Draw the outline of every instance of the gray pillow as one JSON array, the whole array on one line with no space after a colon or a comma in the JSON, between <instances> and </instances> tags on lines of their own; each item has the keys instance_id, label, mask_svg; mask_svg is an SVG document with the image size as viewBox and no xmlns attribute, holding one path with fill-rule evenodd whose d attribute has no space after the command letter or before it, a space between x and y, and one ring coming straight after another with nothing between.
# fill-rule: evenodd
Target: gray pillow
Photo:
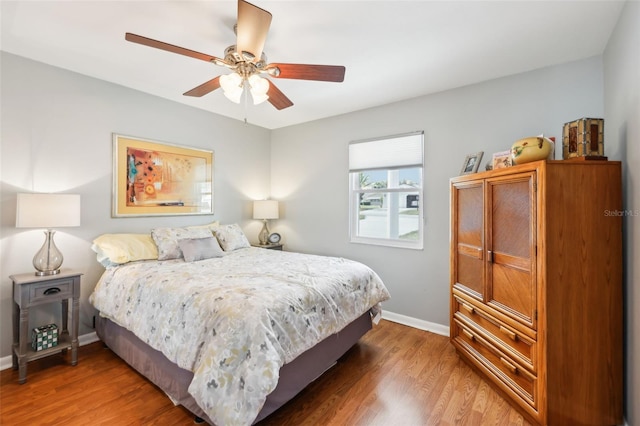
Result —
<instances>
[{"instance_id":1,"label":"gray pillow","mask_svg":"<svg viewBox=\"0 0 640 426\"><path fill-rule=\"evenodd\" d=\"M184 257L179 246L179 240L190 238L201 238L212 237L211 229L205 228L154 228L151 232L151 236L156 244L158 251L158 260L178 259Z\"/></svg>"},{"instance_id":2,"label":"gray pillow","mask_svg":"<svg viewBox=\"0 0 640 426\"><path fill-rule=\"evenodd\" d=\"M202 260L211 258L224 256L224 253L219 244L216 238L212 236L213 237L201 238L188 238L179 240L178 243L183 254L185 261L190 262Z\"/></svg>"}]
</instances>

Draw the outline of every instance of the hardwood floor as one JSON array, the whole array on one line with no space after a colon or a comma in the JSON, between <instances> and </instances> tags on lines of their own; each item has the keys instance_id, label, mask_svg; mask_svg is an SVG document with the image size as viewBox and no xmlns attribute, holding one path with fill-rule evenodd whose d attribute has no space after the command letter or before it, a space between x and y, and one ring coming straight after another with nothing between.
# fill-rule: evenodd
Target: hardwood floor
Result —
<instances>
[{"instance_id":1,"label":"hardwood floor","mask_svg":"<svg viewBox=\"0 0 640 426\"><path fill-rule=\"evenodd\" d=\"M531 425L466 364L458 358L448 338L383 320L366 335L335 366L286 405L258 425L262 426L301 425L338 425L361 426L399 425L408 426L443 425ZM194 416L181 407L175 407L163 393L98 342L79 348L79 364L73 368L61 354L29 363L26 384L18 385L18 372L10 369L0 372L0 425L192 425Z\"/></svg>"}]
</instances>

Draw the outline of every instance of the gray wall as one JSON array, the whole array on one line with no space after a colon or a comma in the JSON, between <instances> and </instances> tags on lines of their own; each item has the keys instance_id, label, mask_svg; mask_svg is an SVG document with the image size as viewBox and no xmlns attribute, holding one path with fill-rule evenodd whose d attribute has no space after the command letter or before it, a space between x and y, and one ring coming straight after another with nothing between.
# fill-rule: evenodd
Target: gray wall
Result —
<instances>
[{"instance_id":1,"label":"gray wall","mask_svg":"<svg viewBox=\"0 0 640 426\"><path fill-rule=\"evenodd\" d=\"M612 145L617 148L623 161L624 205L627 214L623 220L625 236L625 270L624 274L625 288L624 296L625 304L626 343L625 360L625 382L626 400L625 415L628 425L640 424L640 266L638 262L640 254L640 54L638 48L640 44L640 2L633 1L626 4L616 28L609 41L604 54L605 130L605 144Z\"/></svg>"},{"instance_id":2,"label":"gray wall","mask_svg":"<svg viewBox=\"0 0 640 426\"><path fill-rule=\"evenodd\" d=\"M81 194L81 228L59 228L54 239L65 257L63 266L83 271L80 334L90 333L94 311L87 299L103 270L90 249L91 241L100 234L112 232L147 232L155 226L177 226L207 223L217 219L224 223L239 222L250 237L257 236L261 224L251 220L251 200L270 196L269 131L119 86L32 61L3 52L1 58L1 196L0 213L0 357L10 356L12 296L10 275L34 271L31 260L44 241L42 230L15 229L15 205L17 192L65 192ZM112 156L112 132L214 151L214 215L152 218L111 218ZM33 323L42 324L54 319L58 306L31 311Z\"/></svg>"},{"instance_id":3,"label":"gray wall","mask_svg":"<svg viewBox=\"0 0 640 426\"><path fill-rule=\"evenodd\" d=\"M273 224L272 231L281 232L289 250L343 256L362 261L378 271L391 291L392 300L385 304L385 310L432 324L448 325L449 178L458 174L466 154L481 150L485 152L481 168L494 152L505 150L517 139L542 133L559 138L563 123L584 116L605 117L605 151L611 160L624 160L625 209L639 212L640 128L638 59L640 3L628 2L603 56L566 64L271 132L145 94L3 53L1 66L0 257L0 358L10 355L11 329L11 287L8 275L32 270L31 259L44 240L41 232L15 228L15 193L26 191L64 191L82 194L82 227L60 230L55 239L65 255L65 266L84 271L81 323L81 334L90 332L93 310L86 300L102 271L89 247L92 239L103 232L144 232L156 226L199 224L213 220L241 223L252 240L261 226L250 220L250 200L270 196L283 200L281 218ZM425 249L419 251L348 243L347 143L354 140L413 131L425 130ZM215 216L121 219L110 218L111 180L111 132L215 150ZM640 338L640 268L634 265L640 245L639 214L625 217L626 385L626 418L629 425L640 416Z\"/></svg>"},{"instance_id":4,"label":"gray wall","mask_svg":"<svg viewBox=\"0 0 640 426\"><path fill-rule=\"evenodd\" d=\"M285 202L286 214L277 224L290 250L342 256L362 261L378 272L389 289L392 299L384 304L385 310L417 319L446 326L449 320L449 178L459 175L465 155L478 151L484 151L481 169L494 152L506 150L518 139L543 133L557 138L556 152L561 158L560 139L563 123L582 117L603 117L603 82L601 57L584 60L526 73L332 118L272 131L272 194ZM348 243L348 141L409 132L415 130L425 130L425 222L424 250L413 250ZM614 159L622 157L618 148L609 145L607 153Z\"/></svg>"}]
</instances>

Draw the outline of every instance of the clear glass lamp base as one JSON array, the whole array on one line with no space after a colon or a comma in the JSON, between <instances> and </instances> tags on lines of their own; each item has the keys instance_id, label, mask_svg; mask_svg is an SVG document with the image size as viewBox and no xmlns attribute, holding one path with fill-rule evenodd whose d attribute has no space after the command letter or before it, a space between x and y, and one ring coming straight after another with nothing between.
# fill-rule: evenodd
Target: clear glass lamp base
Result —
<instances>
[{"instance_id":1,"label":"clear glass lamp base","mask_svg":"<svg viewBox=\"0 0 640 426\"><path fill-rule=\"evenodd\" d=\"M53 237L56 232L50 229L44 232L46 237L43 245L33 258L33 265L36 270L35 275L40 276L54 275L60 273L60 267L63 261L63 256L62 254L55 244Z\"/></svg>"},{"instance_id":2,"label":"clear glass lamp base","mask_svg":"<svg viewBox=\"0 0 640 426\"><path fill-rule=\"evenodd\" d=\"M270 234L267 225L267 219L263 220L263 226L259 234L259 244L262 245L267 245L268 243L268 239Z\"/></svg>"}]
</instances>

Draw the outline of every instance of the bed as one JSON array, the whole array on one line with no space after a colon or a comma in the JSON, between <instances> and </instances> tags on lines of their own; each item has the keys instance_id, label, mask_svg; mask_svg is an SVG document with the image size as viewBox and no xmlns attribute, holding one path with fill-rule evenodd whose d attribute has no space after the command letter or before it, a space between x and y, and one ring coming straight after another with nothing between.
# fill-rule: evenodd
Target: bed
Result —
<instances>
[{"instance_id":1,"label":"bed","mask_svg":"<svg viewBox=\"0 0 640 426\"><path fill-rule=\"evenodd\" d=\"M109 264L89 299L100 314L95 328L101 340L119 356L164 391L175 404L180 404L208 423L218 425L248 425L260 421L285 403L326 370L372 327L372 319L380 316L381 302L389 298L389 293L376 273L363 264L342 258L310 255L250 247L237 227L235 239L215 231L195 237L173 232L171 248L159 238L153 238L158 253ZM201 256L206 244L218 254Z\"/></svg>"}]
</instances>

